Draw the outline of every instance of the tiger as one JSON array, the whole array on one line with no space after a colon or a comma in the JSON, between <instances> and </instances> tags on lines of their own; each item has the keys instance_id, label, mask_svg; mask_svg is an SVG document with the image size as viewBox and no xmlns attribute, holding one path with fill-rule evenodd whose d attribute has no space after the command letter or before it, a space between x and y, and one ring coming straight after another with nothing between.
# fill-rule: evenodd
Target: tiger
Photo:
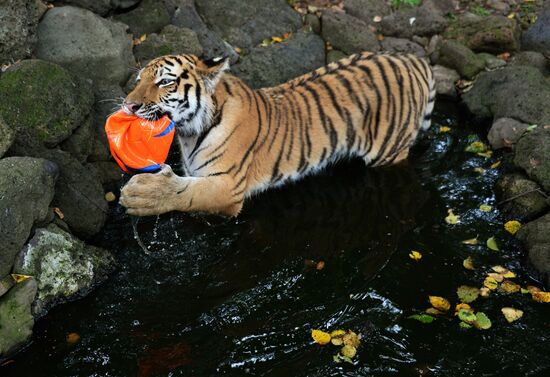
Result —
<instances>
[{"instance_id":1,"label":"tiger","mask_svg":"<svg viewBox=\"0 0 550 377\"><path fill-rule=\"evenodd\" d=\"M253 89L229 72L228 58L205 59L189 54L163 56L150 61L138 74L135 87L126 97L122 105L124 112L154 121L165 115L175 122L183 174L176 175L168 164L164 164L159 172L134 175L121 190L120 201L129 214L139 216L156 215L172 211L203 212L236 217L242 209L245 199L255 194L317 172L332 163L345 158L362 158L368 167L396 164L405 160L420 131L429 129L435 98L435 83L431 67L424 59L405 54L363 52L342 59L274 87Z\"/></svg>"}]
</instances>

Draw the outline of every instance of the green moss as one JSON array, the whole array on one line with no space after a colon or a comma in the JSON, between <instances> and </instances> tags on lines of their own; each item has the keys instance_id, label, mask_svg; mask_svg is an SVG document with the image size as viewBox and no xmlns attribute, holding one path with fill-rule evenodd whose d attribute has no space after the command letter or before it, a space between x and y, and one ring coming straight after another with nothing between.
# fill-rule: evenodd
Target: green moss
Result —
<instances>
[{"instance_id":1,"label":"green moss","mask_svg":"<svg viewBox=\"0 0 550 377\"><path fill-rule=\"evenodd\" d=\"M391 2L393 8L396 9L403 6L408 6L412 7L417 6L421 3L422 0L392 0L392 4Z\"/></svg>"},{"instance_id":2,"label":"green moss","mask_svg":"<svg viewBox=\"0 0 550 377\"><path fill-rule=\"evenodd\" d=\"M489 10L478 4L476 4L470 8L470 12L476 15L484 17L488 16L491 14Z\"/></svg>"},{"instance_id":3,"label":"green moss","mask_svg":"<svg viewBox=\"0 0 550 377\"><path fill-rule=\"evenodd\" d=\"M160 45L158 49L158 55L160 56L164 55L168 55L172 53L170 46L166 45Z\"/></svg>"}]
</instances>

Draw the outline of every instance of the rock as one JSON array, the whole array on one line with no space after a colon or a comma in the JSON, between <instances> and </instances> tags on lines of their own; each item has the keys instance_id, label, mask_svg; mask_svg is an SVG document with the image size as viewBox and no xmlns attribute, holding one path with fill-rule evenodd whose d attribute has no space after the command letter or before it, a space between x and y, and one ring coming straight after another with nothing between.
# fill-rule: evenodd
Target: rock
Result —
<instances>
[{"instance_id":1,"label":"rock","mask_svg":"<svg viewBox=\"0 0 550 377\"><path fill-rule=\"evenodd\" d=\"M517 234L517 237L524 242L528 250L528 258L529 262L534 268L537 271L541 281L545 284L547 290L550 289L550 214L547 215L526 224L521 228Z\"/></svg>"},{"instance_id":2,"label":"rock","mask_svg":"<svg viewBox=\"0 0 550 377\"><path fill-rule=\"evenodd\" d=\"M485 66L485 62L468 48L456 41L450 40L439 42L436 52L432 56L435 54L437 56L436 63L456 70L461 76L471 79L484 69Z\"/></svg>"},{"instance_id":3,"label":"rock","mask_svg":"<svg viewBox=\"0 0 550 377\"><path fill-rule=\"evenodd\" d=\"M423 0L422 5L429 8L443 16L454 13L459 7L459 0Z\"/></svg>"},{"instance_id":4,"label":"rock","mask_svg":"<svg viewBox=\"0 0 550 377\"><path fill-rule=\"evenodd\" d=\"M389 6L384 1L376 0L346 0L344 3L344 8L346 13L359 19L368 24L375 24L373 20L376 16L382 17L390 14L391 10Z\"/></svg>"},{"instance_id":5,"label":"rock","mask_svg":"<svg viewBox=\"0 0 550 377\"><path fill-rule=\"evenodd\" d=\"M0 3L0 65L8 63L31 56L34 50L36 42L36 31L39 19L46 10L45 5L39 0L2 0Z\"/></svg>"},{"instance_id":6,"label":"rock","mask_svg":"<svg viewBox=\"0 0 550 377\"><path fill-rule=\"evenodd\" d=\"M413 54L419 57L424 57L426 54L424 48L420 45L407 39L398 38L390 37L386 37L380 42L382 50L387 51L398 53Z\"/></svg>"},{"instance_id":7,"label":"rock","mask_svg":"<svg viewBox=\"0 0 550 377\"><path fill-rule=\"evenodd\" d=\"M123 172L119 166L115 162L103 161L98 161L84 165L89 169L94 171L99 178L102 185L108 185L116 183L121 181L123 177Z\"/></svg>"},{"instance_id":8,"label":"rock","mask_svg":"<svg viewBox=\"0 0 550 377\"><path fill-rule=\"evenodd\" d=\"M94 171L86 168L66 152L58 150L49 150L43 152L43 156L49 160L54 162L59 166L60 174L56 186L55 195L51 205L60 209L64 215L63 220L67 223L73 233L83 238L88 238L99 232L105 222L108 210L108 206L105 200L100 178Z\"/></svg>"},{"instance_id":9,"label":"rock","mask_svg":"<svg viewBox=\"0 0 550 377\"><path fill-rule=\"evenodd\" d=\"M314 14L309 13L304 16L304 25L308 25L311 29L311 31L316 32L314 33L320 34L321 30L321 24L320 20L318 16Z\"/></svg>"},{"instance_id":10,"label":"rock","mask_svg":"<svg viewBox=\"0 0 550 377\"><path fill-rule=\"evenodd\" d=\"M498 202L503 204L499 205L504 218L511 219L516 219L522 221L530 220L539 216L547 211L549 207L545 197L541 194L542 190L538 184L528 179L523 174L515 173L502 175L497 181L495 187L495 191Z\"/></svg>"},{"instance_id":11,"label":"rock","mask_svg":"<svg viewBox=\"0 0 550 377\"><path fill-rule=\"evenodd\" d=\"M404 38L411 38L415 35L422 36L431 36L443 32L449 22L435 9L428 6L419 6L421 7L406 8L400 9L390 15L383 18L381 22L382 33L386 36L392 36Z\"/></svg>"},{"instance_id":12,"label":"rock","mask_svg":"<svg viewBox=\"0 0 550 377\"><path fill-rule=\"evenodd\" d=\"M232 0L194 0L198 12L203 18L209 27L233 46L247 49L251 49L261 43L263 39L280 36L288 32L296 32L302 25L300 15L290 7L285 0L256 0L252 1Z\"/></svg>"},{"instance_id":13,"label":"rock","mask_svg":"<svg viewBox=\"0 0 550 377\"><path fill-rule=\"evenodd\" d=\"M294 34L287 40L281 43L274 44L268 47L260 47L253 49L249 55L242 57L240 62L232 68L232 71L249 85L254 88L274 86L311 71L325 65L324 42L317 34L305 32L299 32Z\"/></svg>"},{"instance_id":14,"label":"rock","mask_svg":"<svg viewBox=\"0 0 550 377\"><path fill-rule=\"evenodd\" d=\"M51 2L55 3L54 4L58 3L74 5L89 10L102 16L107 15L110 11L115 10L119 10L129 8L135 5L142 0L55 0Z\"/></svg>"},{"instance_id":15,"label":"rock","mask_svg":"<svg viewBox=\"0 0 550 377\"><path fill-rule=\"evenodd\" d=\"M158 34L150 34L145 41L138 45L134 49L134 54L139 63L143 66L149 61L160 56L174 54L192 54L197 56L201 56L203 52L202 48L195 32L190 29L182 28L172 25L168 25Z\"/></svg>"},{"instance_id":16,"label":"rock","mask_svg":"<svg viewBox=\"0 0 550 377\"><path fill-rule=\"evenodd\" d=\"M54 188L59 168L52 163L41 159L26 157L9 157L0 160L0 219L0 260L0 277L6 275L11 269L15 256L27 239L34 224L41 222L48 217L50 203L54 195Z\"/></svg>"},{"instance_id":17,"label":"rock","mask_svg":"<svg viewBox=\"0 0 550 377\"><path fill-rule=\"evenodd\" d=\"M37 284L34 278L30 278L18 284L9 291L5 296L0 299L0 360L3 360L11 355L23 346L31 338L34 319L31 313L31 305L36 295L37 289Z\"/></svg>"},{"instance_id":18,"label":"rock","mask_svg":"<svg viewBox=\"0 0 550 377\"><path fill-rule=\"evenodd\" d=\"M196 33L200 43L203 48L206 57L211 58L224 56L229 58L232 64L238 61L239 56L235 51L232 46L219 37L216 33L208 29L196 11L194 4L194 0L175 0L177 4L177 8L172 18L172 24L177 26L191 29Z\"/></svg>"},{"instance_id":19,"label":"rock","mask_svg":"<svg viewBox=\"0 0 550 377\"><path fill-rule=\"evenodd\" d=\"M546 57L541 53L533 51L523 51L517 53L513 58L511 65L525 65L532 66L536 68L545 76L550 76L550 59Z\"/></svg>"},{"instance_id":20,"label":"rock","mask_svg":"<svg viewBox=\"0 0 550 377\"><path fill-rule=\"evenodd\" d=\"M161 0L143 0L137 7L126 13L122 13L114 16L114 19L129 26L131 32L133 33L134 37L138 37L142 35L159 32L162 28L170 23L170 16Z\"/></svg>"},{"instance_id":21,"label":"rock","mask_svg":"<svg viewBox=\"0 0 550 377\"><path fill-rule=\"evenodd\" d=\"M374 52L380 49L379 43L375 34L370 30L368 25L362 21L354 17L341 12L330 10L325 10L322 15L322 36L326 41L331 43L333 47L347 54L359 53L365 51L370 51Z\"/></svg>"},{"instance_id":22,"label":"rock","mask_svg":"<svg viewBox=\"0 0 550 377\"><path fill-rule=\"evenodd\" d=\"M33 276L36 280L38 288L32 311L35 316L42 316L55 304L83 296L90 291L92 287L104 280L112 269L114 264L114 258L109 252L103 249L88 245L51 223L47 228L37 229L34 235L19 253L14 268L14 273L23 274Z\"/></svg>"},{"instance_id":23,"label":"rock","mask_svg":"<svg viewBox=\"0 0 550 377\"><path fill-rule=\"evenodd\" d=\"M502 0L487 0L487 6L497 11L502 14L509 14L510 10L510 6L506 1Z\"/></svg>"},{"instance_id":24,"label":"rock","mask_svg":"<svg viewBox=\"0 0 550 377\"><path fill-rule=\"evenodd\" d=\"M349 56L338 50L330 50L327 54L326 59L326 63L329 64L329 63L337 61L344 58Z\"/></svg>"},{"instance_id":25,"label":"rock","mask_svg":"<svg viewBox=\"0 0 550 377\"><path fill-rule=\"evenodd\" d=\"M550 126L546 126L540 125L532 131L524 133L519 139L516 145L514 157L514 164L524 169L529 177L539 183L548 194L550 190Z\"/></svg>"},{"instance_id":26,"label":"rock","mask_svg":"<svg viewBox=\"0 0 550 377\"><path fill-rule=\"evenodd\" d=\"M15 131L13 130L6 124L1 115L0 116L0 159L11 146L15 139Z\"/></svg>"},{"instance_id":27,"label":"rock","mask_svg":"<svg viewBox=\"0 0 550 377\"><path fill-rule=\"evenodd\" d=\"M488 134L488 139L493 149L499 149L505 147L512 147L526 130L531 125L523 123L511 118L500 118L493 122Z\"/></svg>"},{"instance_id":28,"label":"rock","mask_svg":"<svg viewBox=\"0 0 550 377\"><path fill-rule=\"evenodd\" d=\"M507 62L488 53L480 53L476 55L483 60L484 64L487 69L492 70L506 66Z\"/></svg>"},{"instance_id":29,"label":"rock","mask_svg":"<svg viewBox=\"0 0 550 377\"><path fill-rule=\"evenodd\" d=\"M81 77L92 79L96 86L106 83L111 84L115 83L122 84L126 81L135 62L132 53L132 37L126 33L126 25L104 19L89 11L71 6L54 7L47 13L38 26L38 40L36 54L39 58L57 63Z\"/></svg>"},{"instance_id":30,"label":"rock","mask_svg":"<svg viewBox=\"0 0 550 377\"><path fill-rule=\"evenodd\" d=\"M69 138L60 144L61 149L68 152L80 162L85 162L92 150L95 140L95 134L92 123L92 117L88 116Z\"/></svg>"},{"instance_id":31,"label":"rock","mask_svg":"<svg viewBox=\"0 0 550 377\"><path fill-rule=\"evenodd\" d=\"M550 101L550 85L545 81L544 77L536 68L527 66L510 66L490 72L482 72L478 77L472 89L461 96L471 113L483 118L513 118L524 123L541 125L550 124L550 109L548 105Z\"/></svg>"},{"instance_id":32,"label":"rock","mask_svg":"<svg viewBox=\"0 0 550 377\"><path fill-rule=\"evenodd\" d=\"M523 34L522 41L522 46L524 50L529 50L536 51L547 54L550 53L550 1L547 0L544 4L544 6L535 23Z\"/></svg>"},{"instance_id":33,"label":"rock","mask_svg":"<svg viewBox=\"0 0 550 377\"><path fill-rule=\"evenodd\" d=\"M0 297L1 297L5 294L15 285L15 281L12 277L11 275L7 275L2 278L0 278Z\"/></svg>"},{"instance_id":34,"label":"rock","mask_svg":"<svg viewBox=\"0 0 550 377\"><path fill-rule=\"evenodd\" d=\"M503 16L489 16L483 17L470 14L465 14L456 21L451 24L444 34L445 38L457 40L476 52L486 52L498 54L504 52L511 52L519 50L520 27L516 21Z\"/></svg>"},{"instance_id":35,"label":"rock","mask_svg":"<svg viewBox=\"0 0 550 377\"><path fill-rule=\"evenodd\" d=\"M436 83L436 90L437 94L443 96L455 99L458 97L455 84L460 78L460 75L454 70L439 65L433 66L433 71Z\"/></svg>"},{"instance_id":36,"label":"rock","mask_svg":"<svg viewBox=\"0 0 550 377\"><path fill-rule=\"evenodd\" d=\"M24 154L28 148L34 148L34 144L41 144L52 147L65 140L86 117L93 100L85 83L76 82L66 70L55 64L39 60L25 60L14 65L0 77L0 114L8 126L16 132L15 146L20 154Z\"/></svg>"}]
</instances>

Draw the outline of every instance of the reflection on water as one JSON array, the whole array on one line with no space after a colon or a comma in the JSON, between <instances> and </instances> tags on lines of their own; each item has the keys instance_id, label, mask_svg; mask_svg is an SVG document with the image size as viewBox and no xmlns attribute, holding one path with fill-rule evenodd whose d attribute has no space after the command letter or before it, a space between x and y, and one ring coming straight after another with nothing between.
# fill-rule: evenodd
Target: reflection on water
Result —
<instances>
[{"instance_id":1,"label":"reflection on water","mask_svg":"<svg viewBox=\"0 0 550 377\"><path fill-rule=\"evenodd\" d=\"M317 176L260 195L247 203L244 213L236 220L211 216L176 214L140 219L135 228L148 253L136 242L131 220L116 208L98 243L115 251L120 267L111 279L86 299L55 308L37 324L32 344L9 365L0 369L0 376L243 376L382 376L543 375L548 366L548 310L524 297L512 299L500 295L476 304L476 309L485 311L493 320L493 328L485 333L461 330L455 321L441 319L428 326L409 320L407 316L426 307L427 294L439 294L453 300L458 284L482 284L484 267L499 263L520 272L517 245L503 233L498 212L482 213L478 209L481 202L495 205L491 188L497 172L480 175L471 168L491 164L484 159L463 153L469 131L455 119L439 115L434 128L418 147L411 165L382 169L366 169L359 161L342 163ZM313 345L310 336L311 328L349 328L364 335L355 366L335 364L331 357L338 349ZM502 253L498 255L482 246L469 247L459 242L479 234L481 240L493 235L502 240ZM523 320L513 325L505 324L499 313L501 306L516 306L527 312ZM462 223L450 228L442 222L448 207L461 215ZM473 272L462 269L462 259L472 255L479 268ZM65 336L70 332L78 332L83 339L75 346L66 345ZM406 257L411 249L422 250L424 257L418 264ZM322 271L307 266L305 260L325 261ZM453 134L437 133L438 124L453 126Z\"/></svg>"}]
</instances>

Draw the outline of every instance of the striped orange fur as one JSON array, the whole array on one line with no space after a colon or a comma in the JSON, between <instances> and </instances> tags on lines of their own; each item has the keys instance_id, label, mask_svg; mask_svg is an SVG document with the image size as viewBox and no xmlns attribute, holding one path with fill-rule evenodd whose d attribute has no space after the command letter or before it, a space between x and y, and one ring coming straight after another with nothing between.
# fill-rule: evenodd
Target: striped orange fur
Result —
<instances>
[{"instance_id":1,"label":"striped orange fur","mask_svg":"<svg viewBox=\"0 0 550 377\"><path fill-rule=\"evenodd\" d=\"M411 55L379 54L364 53L354 55L275 87L253 90L238 78L229 74L227 61L204 61L192 55L165 56L154 60L141 71L136 88L127 96L124 106L139 116L154 119L166 114L176 122L185 175L177 177L167 165L158 174L141 174L134 176L122 190L121 201L131 215L150 215L173 211L202 211L232 215L239 214L246 196L317 171L338 158L360 157L370 166L393 164L405 159L421 128L428 128L435 98L434 81L430 66L423 60Z\"/></svg>"}]
</instances>

